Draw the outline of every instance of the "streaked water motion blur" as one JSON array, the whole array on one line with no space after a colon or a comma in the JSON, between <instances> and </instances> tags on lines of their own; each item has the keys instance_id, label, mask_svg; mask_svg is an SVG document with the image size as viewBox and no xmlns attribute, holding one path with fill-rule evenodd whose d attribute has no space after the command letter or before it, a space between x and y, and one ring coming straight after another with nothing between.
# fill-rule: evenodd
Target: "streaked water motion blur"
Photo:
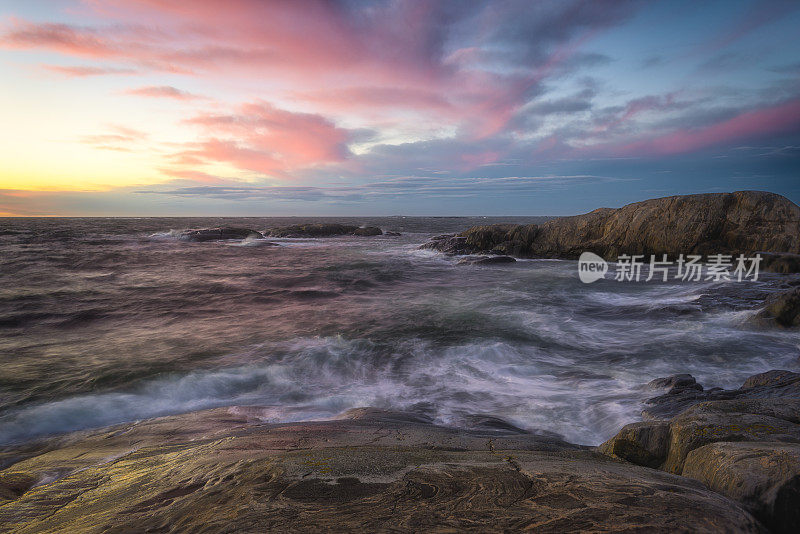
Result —
<instances>
[{"instance_id":1,"label":"streaked water motion blur","mask_svg":"<svg viewBox=\"0 0 800 534\"><path fill-rule=\"evenodd\" d=\"M273 422L327 418L352 407L371 406L420 412L446 425L469 426L477 415L494 415L523 428L553 431L576 443L596 444L638 417L642 400L655 394L643 386L652 378L687 371L707 386L735 387L751 374L774 368L798 369L800 338L795 332L751 328L746 321L760 301L788 279L766 274L756 283L618 283L608 278L587 286L578 280L576 261L534 260L491 266L458 266L455 259L417 248L431 236L491 222L525 222L537 219L415 218L327 219L403 232L401 237L339 237L320 239L271 239L281 246L266 246L259 240L194 243L177 240L180 229L229 225L258 229L301 222L282 218L240 219L1 219L0 233L0 444L16 443L41 436L217 406L264 405Z\"/></svg>"}]
</instances>

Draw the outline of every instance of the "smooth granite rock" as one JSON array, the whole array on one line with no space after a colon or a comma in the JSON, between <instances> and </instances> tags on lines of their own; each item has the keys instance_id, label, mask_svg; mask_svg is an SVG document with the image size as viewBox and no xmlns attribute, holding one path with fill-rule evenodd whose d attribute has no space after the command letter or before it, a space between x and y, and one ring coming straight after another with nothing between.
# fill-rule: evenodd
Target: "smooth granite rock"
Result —
<instances>
[{"instance_id":1,"label":"smooth granite rock","mask_svg":"<svg viewBox=\"0 0 800 534\"><path fill-rule=\"evenodd\" d=\"M713 490L740 502L774 532L785 534L792 534L800 531L800 444L780 444L772 442L716 442L691 451L687 457L683 475L700 481Z\"/></svg>"},{"instance_id":2,"label":"smooth granite rock","mask_svg":"<svg viewBox=\"0 0 800 534\"><path fill-rule=\"evenodd\" d=\"M491 532L529 530L550 533L572 531L703 532L765 532L761 524L740 505L693 480L623 462L552 438L500 429L468 431L439 427L418 416L367 409L352 411L335 421L264 425L259 407L211 410L115 427L101 432L67 436L18 452L23 457L0 472L0 486L7 503L0 505L0 524L4 530L20 533L47 532L421 532Z\"/></svg>"}]
</instances>

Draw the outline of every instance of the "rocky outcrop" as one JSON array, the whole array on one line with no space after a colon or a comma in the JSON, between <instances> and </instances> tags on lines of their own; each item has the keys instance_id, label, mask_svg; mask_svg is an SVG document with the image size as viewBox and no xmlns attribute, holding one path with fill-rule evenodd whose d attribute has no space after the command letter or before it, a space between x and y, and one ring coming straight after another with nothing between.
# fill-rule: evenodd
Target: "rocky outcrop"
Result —
<instances>
[{"instance_id":1,"label":"rocky outcrop","mask_svg":"<svg viewBox=\"0 0 800 534\"><path fill-rule=\"evenodd\" d=\"M0 484L7 479L15 486L0 509L0 526L15 532L232 532L244 531L319 532L409 532L432 531L472 532L532 530L537 532L594 531L689 532L764 532L762 525L743 507L689 479L619 461L558 440L491 425L491 430L458 430L435 426L423 417L366 409L352 411L336 421L263 425L259 407L214 410L152 420L57 440L0 471Z\"/></svg>"},{"instance_id":2,"label":"rocky outcrop","mask_svg":"<svg viewBox=\"0 0 800 534\"><path fill-rule=\"evenodd\" d=\"M187 230L181 233L180 239L187 241L200 242L220 240L256 238L263 238L264 236L259 232L247 228L225 227L216 227L218 228L196 229Z\"/></svg>"},{"instance_id":3,"label":"rocky outcrop","mask_svg":"<svg viewBox=\"0 0 800 534\"><path fill-rule=\"evenodd\" d=\"M459 255L470 254L478 252L477 248L467 244L466 237L449 234L433 237L431 241L420 246L421 249L427 249L434 250L448 254L455 255Z\"/></svg>"},{"instance_id":4,"label":"rocky outcrop","mask_svg":"<svg viewBox=\"0 0 800 534\"><path fill-rule=\"evenodd\" d=\"M497 225L473 227L457 236L433 240L423 247L456 254L493 253L523 257L576 259L582 252L591 251L607 259L615 259L622 254L666 254L674 259L680 254L752 254L762 252L800 254L800 207L782 196L768 192L742 191L733 193L719 193L666 197L630 204L618 209L601 208L583 215L553 219L540 225ZM796 272L800 269L800 262L785 254L779 254L765 262L768 269Z\"/></svg>"},{"instance_id":5,"label":"rocky outcrop","mask_svg":"<svg viewBox=\"0 0 800 534\"><path fill-rule=\"evenodd\" d=\"M795 328L800 326L800 287L796 287L787 291L774 295L767 299L764 309L757 314L755 318L755 322L771 324L775 324L785 328Z\"/></svg>"},{"instance_id":6,"label":"rocky outcrop","mask_svg":"<svg viewBox=\"0 0 800 534\"><path fill-rule=\"evenodd\" d=\"M368 236L383 235L382 229L375 227L362 227L332 223L317 223L315 224L303 224L272 228L266 231L265 235L269 237L292 238L313 238L339 236L346 235Z\"/></svg>"},{"instance_id":7,"label":"rocky outcrop","mask_svg":"<svg viewBox=\"0 0 800 534\"><path fill-rule=\"evenodd\" d=\"M651 405L667 407L655 413L662 416L670 415L677 410L682 410L668 420L660 419L627 425L615 436L599 447L599 451L635 464L659 469L699 480L712 489L740 502L757 517L778 532L796 532L799 527L800 490L800 374L777 370L749 377L738 390L713 389L704 391L690 375L678 375L655 381L655 385L670 388L666 394L650 400Z\"/></svg>"},{"instance_id":8,"label":"rocky outcrop","mask_svg":"<svg viewBox=\"0 0 800 534\"><path fill-rule=\"evenodd\" d=\"M691 406L702 402L741 399L800 398L800 374L782 370L773 370L753 376L747 379L739 389L725 390L718 388L704 390L691 375L680 375L652 381L648 386L655 388L666 386L670 389L663 394L644 401L646 406L642 413L644 420L667 419L680 413Z\"/></svg>"},{"instance_id":9,"label":"rocky outcrop","mask_svg":"<svg viewBox=\"0 0 800 534\"><path fill-rule=\"evenodd\" d=\"M716 442L696 449L689 453L682 475L702 482L709 488L744 504L753 514L762 519L767 527L776 532L789 534L798 532L800 523L800 444L767 442Z\"/></svg>"}]
</instances>

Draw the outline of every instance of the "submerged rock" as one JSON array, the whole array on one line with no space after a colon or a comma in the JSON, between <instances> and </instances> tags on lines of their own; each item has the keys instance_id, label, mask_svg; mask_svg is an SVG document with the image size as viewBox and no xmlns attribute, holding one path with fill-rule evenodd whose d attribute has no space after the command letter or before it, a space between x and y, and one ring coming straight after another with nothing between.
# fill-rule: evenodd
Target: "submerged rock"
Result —
<instances>
[{"instance_id":1,"label":"submerged rock","mask_svg":"<svg viewBox=\"0 0 800 534\"><path fill-rule=\"evenodd\" d=\"M800 527L800 437L800 373L776 370L749 377L738 390L713 389L706 391L694 388L695 383L691 375L678 375L656 381L658 385L672 388L668 393L647 402L669 407L659 413L668 414L681 407L681 411L667 420L656 420L626 425L619 433L599 447L599 451L635 464L659 469L699 480L712 489L740 502L767 525L779 532L797 532Z\"/></svg>"},{"instance_id":2,"label":"submerged rock","mask_svg":"<svg viewBox=\"0 0 800 534\"><path fill-rule=\"evenodd\" d=\"M476 532L534 530L538 532L593 531L690 532L764 532L759 522L738 504L703 487L699 482L622 462L560 441L503 429L469 431L439 427L412 416L371 409L353 411L346 420L262 425L257 407L212 410L151 420L59 440L49 445L49 451L22 460L0 472L0 480L30 481L58 471L61 476L31 490L22 482L0 509L0 524L13 531L87 532L112 531L206 532L269 531L408 532L431 531Z\"/></svg>"},{"instance_id":3,"label":"submerged rock","mask_svg":"<svg viewBox=\"0 0 800 534\"><path fill-rule=\"evenodd\" d=\"M487 265L500 264L513 263L517 261L513 257L498 255L496 256L489 256L467 257L458 261L458 265Z\"/></svg>"},{"instance_id":4,"label":"submerged rock","mask_svg":"<svg viewBox=\"0 0 800 534\"><path fill-rule=\"evenodd\" d=\"M247 228L225 227L216 227L218 228L198 229L187 230L181 233L180 239L195 242L200 242L218 240L257 238L265 237L259 232Z\"/></svg>"},{"instance_id":5,"label":"submerged rock","mask_svg":"<svg viewBox=\"0 0 800 534\"><path fill-rule=\"evenodd\" d=\"M630 204L618 209L601 208L583 215L553 219L540 225L494 225L473 227L453 238L435 239L422 247L449 253L468 254L491 252L526 257L576 259L582 252L591 251L607 259L615 259L621 254L667 254L675 259L680 254L752 254L763 252L800 254L800 207L778 194L755 191L733 192L666 197ZM800 261L791 261L784 255L784 259L771 258L766 269L782 269L786 272L797 272L800 268ZM461 238L464 242L454 247L456 238Z\"/></svg>"},{"instance_id":6,"label":"submerged rock","mask_svg":"<svg viewBox=\"0 0 800 534\"><path fill-rule=\"evenodd\" d=\"M371 236L383 234L381 229L376 227L361 227L350 225L346 225L335 223L313 223L271 228L266 231L265 235L269 237L294 238L309 238L328 237L346 235Z\"/></svg>"}]
</instances>

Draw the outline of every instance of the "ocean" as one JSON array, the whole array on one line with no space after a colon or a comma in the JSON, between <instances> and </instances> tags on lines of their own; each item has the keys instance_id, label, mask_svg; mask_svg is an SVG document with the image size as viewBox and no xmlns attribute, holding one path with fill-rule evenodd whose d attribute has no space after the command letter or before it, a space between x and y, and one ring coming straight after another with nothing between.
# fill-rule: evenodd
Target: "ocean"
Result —
<instances>
[{"instance_id":1,"label":"ocean","mask_svg":"<svg viewBox=\"0 0 800 534\"><path fill-rule=\"evenodd\" d=\"M758 282L616 282L612 275L590 285L579 282L576 261L530 260L487 266L457 265L458 259L418 248L432 236L496 222L541 222L544 218L410 217L367 218L80 218L0 219L0 445L10 445L60 433L221 406L259 405L265 421L283 422L331 418L349 408L367 406L421 413L444 425L468 428L491 416L526 430L556 433L570 442L593 445L611 437L623 424L638 420L643 401L657 393L645 386L652 378L690 372L705 386L738 387L747 376L770 369L799 370L800 336L796 332L758 328L747 322L762 300L796 278L762 273ZM335 221L401 232L401 236L268 239L279 247L257 240L193 243L177 239L182 229L229 225L260 229L303 222Z\"/></svg>"}]
</instances>

